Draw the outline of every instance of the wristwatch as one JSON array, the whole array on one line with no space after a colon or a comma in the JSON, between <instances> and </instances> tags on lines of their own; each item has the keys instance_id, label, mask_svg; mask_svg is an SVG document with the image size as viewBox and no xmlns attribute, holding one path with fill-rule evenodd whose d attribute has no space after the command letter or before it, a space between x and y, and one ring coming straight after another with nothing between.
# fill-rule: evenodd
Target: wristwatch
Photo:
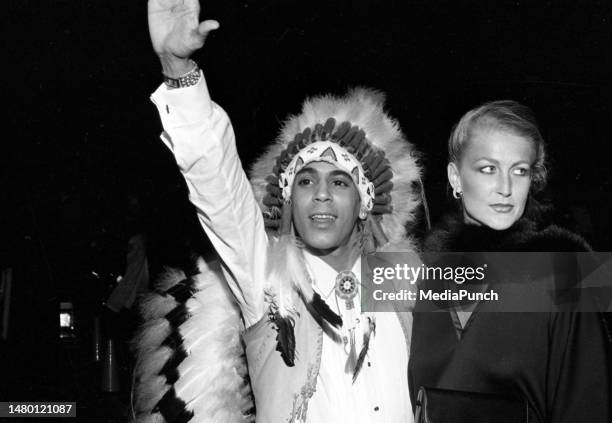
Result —
<instances>
[{"instance_id":1,"label":"wristwatch","mask_svg":"<svg viewBox=\"0 0 612 423\"><path fill-rule=\"evenodd\" d=\"M197 84L200 78L201 73L199 67L195 61L191 60L190 62L193 64L193 68L188 72L182 75L177 78L173 78L163 74L164 79L164 83L170 88L178 88L189 87Z\"/></svg>"}]
</instances>

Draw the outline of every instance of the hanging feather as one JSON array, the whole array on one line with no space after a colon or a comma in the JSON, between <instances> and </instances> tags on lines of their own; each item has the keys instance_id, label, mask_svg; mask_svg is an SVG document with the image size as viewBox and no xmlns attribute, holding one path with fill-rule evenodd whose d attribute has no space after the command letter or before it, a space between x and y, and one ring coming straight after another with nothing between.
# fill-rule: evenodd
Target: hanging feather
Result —
<instances>
[{"instance_id":1,"label":"hanging feather","mask_svg":"<svg viewBox=\"0 0 612 423\"><path fill-rule=\"evenodd\" d=\"M334 312L331 309L320 296L318 293L314 292L311 301L307 301L303 298L306 307L309 312L322 329L334 342L339 343L341 342L341 337L335 329L342 327L342 318Z\"/></svg>"},{"instance_id":2,"label":"hanging feather","mask_svg":"<svg viewBox=\"0 0 612 423\"><path fill-rule=\"evenodd\" d=\"M376 334L375 333L376 326L374 317L367 317L368 321L368 328L364 331L363 340L363 345L356 363L353 375L352 382L355 383L361 369L369 348L369 343L372 335Z\"/></svg>"},{"instance_id":3,"label":"hanging feather","mask_svg":"<svg viewBox=\"0 0 612 423\"><path fill-rule=\"evenodd\" d=\"M354 379L354 374L356 367L357 362L356 351L355 332L354 328L349 331L349 352L346 364L345 365L345 373L350 374L352 373Z\"/></svg>"},{"instance_id":4,"label":"hanging feather","mask_svg":"<svg viewBox=\"0 0 612 423\"><path fill-rule=\"evenodd\" d=\"M277 333L276 339L277 343L276 351L279 351L283 360L288 367L294 367L295 351L294 320L291 316L283 317L277 310L273 319L276 325Z\"/></svg>"}]
</instances>

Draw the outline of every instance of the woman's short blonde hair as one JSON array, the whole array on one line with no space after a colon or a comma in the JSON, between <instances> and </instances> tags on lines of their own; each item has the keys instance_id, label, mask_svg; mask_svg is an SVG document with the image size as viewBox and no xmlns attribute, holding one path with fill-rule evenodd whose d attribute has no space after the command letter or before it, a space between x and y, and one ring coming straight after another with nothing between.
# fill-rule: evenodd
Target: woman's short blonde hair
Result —
<instances>
[{"instance_id":1,"label":"woman's short blonde hair","mask_svg":"<svg viewBox=\"0 0 612 423\"><path fill-rule=\"evenodd\" d=\"M465 113L453 128L448 142L449 162L459 163L464 149L476 129L496 129L508 132L524 138L533 143L536 151L536 160L533 166L532 173L531 188L532 192L537 192L543 189L546 184L547 174L545 163L546 156L544 140L539 130L532 109L513 100L499 100L485 103Z\"/></svg>"}]
</instances>

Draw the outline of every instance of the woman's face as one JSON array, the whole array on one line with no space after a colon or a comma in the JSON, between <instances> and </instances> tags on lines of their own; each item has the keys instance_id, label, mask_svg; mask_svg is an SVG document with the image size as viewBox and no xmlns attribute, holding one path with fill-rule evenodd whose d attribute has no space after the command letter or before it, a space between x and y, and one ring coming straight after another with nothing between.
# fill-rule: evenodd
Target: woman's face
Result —
<instances>
[{"instance_id":1,"label":"woman's face","mask_svg":"<svg viewBox=\"0 0 612 423\"><path fill-rule=\"evenodd\" d=\"M532 142L525 138L498 128L476 128L463 150L459 163L450 163L447 168L449 181L454 190L461 193L465 221L469 223L488 226L496 230L504 230L513 225L523 214L530 189L532 169L536 159L536 151Z\"/></svg>"},{"instance_id":2,"label":"woman's face","mask_svg":"<svg viewBox=\"0 0 612 423\"><path fill-rule=\"evenodd\" d=\"M293 215L293 220L296 230L308 248L324 254L333 253L340 255L350 250L351 246L350 240L356 231L356 224L358 220L361 202L358 191L350 175L330 164L325 162L315 162L307 165L296 175L292 191Z\"/></svg>"}]
</instances>

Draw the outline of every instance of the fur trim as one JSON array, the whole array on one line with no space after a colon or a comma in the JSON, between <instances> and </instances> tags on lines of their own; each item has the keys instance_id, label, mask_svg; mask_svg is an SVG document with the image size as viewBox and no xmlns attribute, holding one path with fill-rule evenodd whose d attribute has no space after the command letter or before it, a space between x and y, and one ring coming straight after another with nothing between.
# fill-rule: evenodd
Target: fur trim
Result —
<instances>
[{"instance_id":1,"label":"fur trim","mask_svg":"<svg viewBox=\"0 0 612 423\"><path fill-rule=\"evenodd\" d=\"M273 168L279 155L284 151L297 134L308 128L313 128L318 124L324 124L328 118L333 118L338 122L349 122L365 131L366 137L373 147L384 151L387 159L391 162L393 173L391 196L392 213L383 215L382 220L383 229L392 243L401 241L405 236L405 225L415 219L415 212L420 203L420 194L416 188L421 172L417 153L413 145L407 141L401 132L398 122L384 112L384 94L375 90L363 88L355 88L342 98L329 95L308 99L304 102L301 114L287 119L276 141L253 165L250 172L250 178L256 198L263 212L270 213L263 201L270 178L275 178Z\"/></svg>"},{"instance_id":2,"label":"fur trim","mask_svg":"<svg viewBox=\"0 0 612 423\"><path fill-rule=\"evenodd\" d=\"M521 219L510 228L503 231L497 231L487 227L464 224L462 217L458 215L450 215L445 217L441 224L431 231L425 240L423 249L430 252L445 251L515 251L519 252L540 251L571 252L590 251L591 247L583 238L576 234L555 225L540 227L533 221L525 218Z\"/></svg>"},{"instance_id":3,"label":"fur trim","mask_svg":"<svg viewBox=\"0 0 612 423\"><path fill-rule=\"evenodd\" d=\"M135 339L134 344L137 360L135 368L135 411L137 415L135 423L165 423L162 413L157 410L161 400L172 390L178 400L185 404L185 412L194 414L193 423L216 422L253 422L252 408L253 404L250 388L247 381L247 369L240 334L243 329L238 308L233 299L218 263L206 263L202 259L198 263L199 274L186 278L182 271L167 269L158 281L163 290L147 296L139 305L146 322ZM171 293L185 281L190 281L193 292L186 301L178 301ZM175 365L168 371L169 362ZM175 376L176 380L167 379Z\"/></svg>"}]
</instances>

